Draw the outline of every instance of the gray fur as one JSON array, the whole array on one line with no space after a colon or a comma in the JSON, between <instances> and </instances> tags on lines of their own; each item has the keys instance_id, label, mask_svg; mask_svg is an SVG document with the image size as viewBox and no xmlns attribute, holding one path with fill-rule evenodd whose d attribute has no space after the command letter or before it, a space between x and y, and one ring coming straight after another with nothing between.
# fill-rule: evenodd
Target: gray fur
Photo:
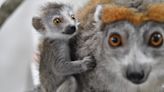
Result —
<instances>
[{"instance_id":1,"label":"gray fur","mask_svg":"<svg viewBox=\"0 0 164 92\"><path fill-rule=\"evenodd\" d=\"M75 74L77 74L85 72L94 68L95 67L95 63L96 62L92 61L91 57L85 57L80 60L74 60L74 61L71 59L69 42L71 38L72 38L77 34L76 29L74 33L70 34L64 34L68 32L66 31L71 31L69 27L72 26L77 26L77 21L73 20L71 17L72 13L73 13L70 7L66 5L54 3L55 4L50 3L42 9L43 15L42 13L40 17L34 17L33 19L33 23L34 29L35 27L37 31L42 34L42 36L40 48L40 69L39 67L41 86L42 92L56 92L58 88L63 89L59 87L64 82L63 86L64 85L70 85L70 83L76 85L76 82L73 76ZM54 25L52 22L54 18L55 17L63 18L62 19L63 22L58 25ZM74 91L72 91L74 89L71 89L71 91L66 91L67 92L74 92L76 88L75 86Z\"/></svg>"},{"instance_id":2,"label":"gray fur","mask_svg":"<svg viewBox=\"0 0 164 92\"><path fill-rule=\"evenodd\" d=\"M77 85L75 78L72 77L68 79L61 85L60 86L57 90L57 92L76 92L77 90L78 83ZM69 85L71 86L68 86Z\"/></svg>"},{"instance_id":3,"label":"gray fur","mask_svg":"<svg viewBox=\"0 0 164 92\"><path fill-rule=\"evenodd\" d=\"M152 33L157 32L158 32L163 35L162 36L164 40L164 24L152 21L149 21L144 23L139 26L136 26L126 21L120 21L109 24L103 25L100 20L99 23L93 23L93 19L88 19L87 23L85 26L84 24L82 29L80 29L80 33L78 34L77 45L73 45L76 50L75 55L77 60L78 59L82 58L88 55L94 56L95 59L97 64L96 68L92 71L82 73L76 76L77 81L79 86L77 92L164 92L164 44L158 47L153 47L148 44L148 42ZM119 47L114 48L108 44L108 40L109 36L113 33L116 33L122 36L123 45ZM130 80L127 77L127 73L130 72L141 72L141 70L144 74L143 81L140 83L134 83ZM153 0L148 0L149 4L153 2ZM138 8L137 4L134 8ZM148 1L144 0L144 3ZM120 0L115 0L118 1ZM121 0L124 1L126 0ZM164 1L159 1L162 2Z\"/></svg>"},{"instance_id":4,"label":"gray fur","mask_svg":"<svg viewBox=\"0 0 164 92\"><path fill-rule=\"evenodd\" d=\"M104 29L105 30L90 32L92 31L87 31L88 34L90 34L90 38L84 41L83 40L89 36L84 36L85 32L81 33L81 38L79 38L79 43L83 43L81 45L77 47L77 58L82 58L87 55L93 55L95 58L97 65L97 67L92 71L81 74L77 77L79 85L81 85L81 90L76 92L162 92L164 91L162 87L164 83L164 56L163 51L164 45L158 48L154 48L148 45L147 40L144 40L146 36L150 37L149 32L153 32L158 31L164 36L164 24L162 23L148 22L143 25L137 27L125 21L120 21L122 22L117 22L110 25L106 25ZM120 47L116 48L110 47L108 43L107 44L107 40L109 36L112 32L116 32L122 36L125 41L124 45ZM127 79L126 74L128 70L133 71L144 71L145 77L144 82L140 83L141 84L136 84L131 81Z\"/></svg>"}]
</instances>

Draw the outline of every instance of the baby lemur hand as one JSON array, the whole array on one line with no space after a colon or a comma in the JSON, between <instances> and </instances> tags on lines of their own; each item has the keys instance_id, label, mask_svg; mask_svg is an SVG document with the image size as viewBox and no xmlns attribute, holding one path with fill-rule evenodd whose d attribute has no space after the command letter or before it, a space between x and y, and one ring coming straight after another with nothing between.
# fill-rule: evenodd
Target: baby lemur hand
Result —
<instances>
[{"instance_id":1,"label":"baby lemur hand","mask_svg":"<svg viewBox=\"0 0 164 92\"><path fill-rule=\"evenodd\" d=\"M96 63L92 57L90 56L86 56L88 57L84 57L82 61L82 66L84 70L85 71L94 69L96 67Z\"/></svg>"}]
</instances>

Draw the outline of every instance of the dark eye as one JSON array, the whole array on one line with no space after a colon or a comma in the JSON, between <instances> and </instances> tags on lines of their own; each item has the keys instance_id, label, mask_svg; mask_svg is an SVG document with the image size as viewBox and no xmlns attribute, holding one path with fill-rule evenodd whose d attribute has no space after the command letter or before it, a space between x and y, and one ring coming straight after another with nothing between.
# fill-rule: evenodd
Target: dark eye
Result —
<instances>
[{"instance_id":1,"label":"dark eye","mask_svg":"<svg viewBox=\"0 0 164 92\"><path fill-rule=\"evenodd\" d=\"M71 17L74 21L76 19L74 15L71 15Z\"/></svg>"},{"instance_id":2,"label":"dark eye","mask_svg":"<svg viewBox=\"0 0 164 92\"><path fill-rule=\"evenodd\" d=\"M113 47L118 47L122 45L122 40L120 35L118 34L111 34L108 40L108 44Z\"/></svg>"},{"instance_id":3,"label":"dark eye","mask_svg":"<svg viewBox=\"0 0 164 92\"><path fill-rule=\"evenodd\" d=\"M160 47L163 43L163 38L162 34L158 32L154 32L154 34L153 32L149 39L149 45L153 47Z\"/></svg>"},{"instance_id":4,"label":"dark eye","mask_svg":"<svg viewBox=\"0 0 164 92\"><path fill-rule=\"evenodd\" d=\"M53 24L56 25L60 24L62 22L60 18L56 18L53 20Z\"/></svg>"}]
</instances>

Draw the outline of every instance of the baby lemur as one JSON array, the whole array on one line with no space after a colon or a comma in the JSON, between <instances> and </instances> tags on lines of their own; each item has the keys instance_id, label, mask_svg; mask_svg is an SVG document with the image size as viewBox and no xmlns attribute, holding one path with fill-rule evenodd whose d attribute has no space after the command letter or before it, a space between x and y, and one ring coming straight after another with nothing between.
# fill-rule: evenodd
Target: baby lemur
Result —
<instances>
[{"instance_id":1,"label":"baby lemur","mask_svg":"<svg viewBox=\"0 0 164 92\"><path fill-rule=\"evenodd\" d=\"M53 3L49 3L43 7L42 8L40 17L33 17L32 22L34 28L42 35L40 45L40 66L39 70L40 74L41 87L44 91L45 92L56 92L57 88L66 80L70 78L74 78L72 75L77 74L90 70L94 68L96 64L95 63L90 56L85 57L81 60L71 61L70 48L69 43L70 39L74 37L77 33L77 27L78 23L73 14L73 8L70 6L65 4Z\"/></svg>"}]
</instances>

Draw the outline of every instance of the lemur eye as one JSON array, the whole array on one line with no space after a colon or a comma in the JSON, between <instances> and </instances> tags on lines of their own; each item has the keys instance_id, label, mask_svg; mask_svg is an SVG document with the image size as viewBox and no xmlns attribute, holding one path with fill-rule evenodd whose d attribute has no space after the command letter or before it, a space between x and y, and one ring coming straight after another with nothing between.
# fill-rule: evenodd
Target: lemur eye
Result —
<instances>
[{"instance_id":1,"label":"lemur eye","mask_svg":"<svg viewBox=\"0 0 164 92\"><path fill-rule=\"evenodd\" d=\"M71 17L74 21L76 19L74 15L71 15Z\"/></svg>"},{"instance_id":2,"label":"lemur eye","mask_svg":"<svg viewBox=\"0 0 164 92\"><path fill-rule=\"evenodd\" d=\"M153 47L160 47L163 43L163 38L162 34L158 32L154 32L154 34L153 32L149 39L149 45Z\"/></svg>"},{"instance_id":3,"label":"lemur eye","mask_svg":"<svg viewBox=\"0 0 164 92\"><path fill-rule=\"evenodd\" d=\"M53 21L54 24L57 25L61 23L62 22L60 18L55 18Z\"/></svg>"},{"instance_id":4,"label":"lemur eye","mask_svg":"<svg viewBox=\"0 0 164 92\"><path fill-rule=\"evenodd\" d=\"M108 41L109 45L113 47L118 47L122 45L122 40L120 35L115 33L115 34L110 35Z\"/></svg>"}]
</instances>

